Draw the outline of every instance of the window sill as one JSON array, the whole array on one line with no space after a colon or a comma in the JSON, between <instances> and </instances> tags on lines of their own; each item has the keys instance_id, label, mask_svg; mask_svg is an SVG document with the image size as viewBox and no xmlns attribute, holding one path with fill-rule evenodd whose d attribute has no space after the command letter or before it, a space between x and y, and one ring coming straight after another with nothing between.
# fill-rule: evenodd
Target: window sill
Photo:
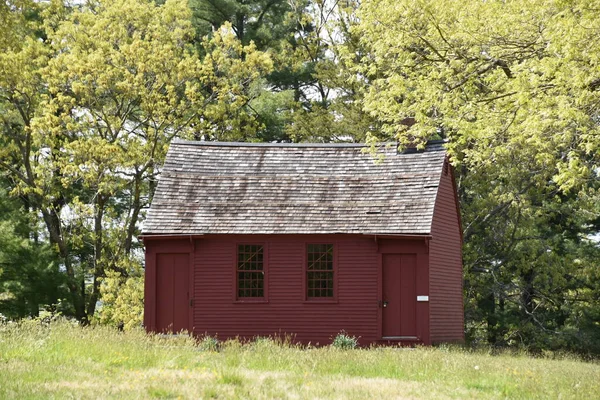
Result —
<instances>
[{"instance_id":1,"label":"window sill","mask_svg":"<svg viewBox=\"0 0 600 400\"><path fill-rule=\"evenodd\" d=\"M303 301L304 304L337 304L340 302L336 299L308 299Z\"/></svg>"},{"instance_id":2,"label":"window sill","mask_svg":"<svg viewBox=\"0 0 600 400\"><path fill-rule=\"evenodd\" d=\"M254 300L236 300L232 302L235 304L262 304L269 303L269 301L264 299L258 299Z\"/></svg>"}]
</instances>

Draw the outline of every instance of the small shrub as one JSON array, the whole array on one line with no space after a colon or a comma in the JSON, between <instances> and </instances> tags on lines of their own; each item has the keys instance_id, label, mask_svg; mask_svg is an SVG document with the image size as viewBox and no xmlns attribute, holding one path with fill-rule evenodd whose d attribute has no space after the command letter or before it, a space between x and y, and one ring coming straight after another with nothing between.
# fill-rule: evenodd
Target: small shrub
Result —
<instances>
[{"instance_id":1,"label":"small shrub","mask_svg":"<svg viewBox=\"0 0 600 400\"><path fill-rule=\"evenodd\" d=\"M333 347L344 350L353 349L358 346L358 338L354 336L348 335L346 332L342 331L335 337L332 343Z\"/></svg>"},{"instance_id":2,"label":"small shrub","mask_svg":"<svg viewBox=\"0 0 600 400\"><path fill-rule=\"evenodd\" d=\"M40 311L38 316L33 318L43 324L49 325L50 323L58 321L62 319L62 312L58 311L56 305L52 305L46 307Z\"/></svg>"},{"instance_id":3,"label":"small shrub","mask_svg":"<svg viewBox=\"0 0 600 400\"><path fill-rule=\"evenodd\" d=\"M220 342L218 338L207 335L208 336L205 336L200 340L199 347L201 350L208 351L216 352L219 351L220 346Z\"/></svg>"},{"instance_id":4,"label":"small shrub","mask_svg":"<svg viewBox=\"0 0 600 400\"><path fill-rule=\"evenodd\" d=\"M95 322L102 324L110 325L126 331L136 329L142 326L144 305L143 301L144 297L144 271L139 260L131 259L121 261L119 267L127 271L126 277L119 272L113 271L107 271L106 276L102 281L100 288L101 296L101 306L95 316Z\"/></svg>"}]
</instances>

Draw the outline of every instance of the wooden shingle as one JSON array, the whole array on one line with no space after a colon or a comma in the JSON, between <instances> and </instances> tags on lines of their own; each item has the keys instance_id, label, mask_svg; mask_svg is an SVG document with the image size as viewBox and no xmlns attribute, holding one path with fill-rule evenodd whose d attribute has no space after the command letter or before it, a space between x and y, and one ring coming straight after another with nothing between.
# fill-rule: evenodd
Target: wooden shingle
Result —
<instances>
[{"instance_id":1,"label":"wooden shingle","mask_svg":"<svg viewBox=\"0 0 600 400\"><path fill-rule=\"evenodd\" d=\"M398 153L395 147L382 145L377 151L385 156L378 164L371 154L364 152L364 145L342 144L265 144L176 141L171 144L153 201L143 228L143 235L217 234L430 234L433 211L446 153L442 142L430 142L424 151L412 151Z\"/></svg>"}]
</instances>

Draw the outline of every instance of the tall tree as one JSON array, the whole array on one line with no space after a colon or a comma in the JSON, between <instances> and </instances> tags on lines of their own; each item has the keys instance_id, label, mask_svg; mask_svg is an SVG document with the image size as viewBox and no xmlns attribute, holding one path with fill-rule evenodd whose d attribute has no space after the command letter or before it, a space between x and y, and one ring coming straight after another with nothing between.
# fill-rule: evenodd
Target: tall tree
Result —
<instances>
[{"instance_id":1,"label":"tall tree","mask_svg":"<svg viewBox=\"0 0 600 400\"><path fill-rule=\"evenodd\" d=\"M17 318L29 316L37 316L40 308L45 306L62 307L62 301L66 295L63 276L59 270L58 265L48 244L36 239L32 233L37 228L31 220L29 214L22 211L23 203L17 199L10 197L5 188L5 181L0 178L0 314L9 318Z\"/></svg>"},{"instance_id":2,"label":"tall tree","mask_svg":"<svg viewBox=\"0 0 600 400\"><path fill-rule=\"evenodd\" d=\"M333 141L347 141L360 142L365 140L368 132L378 131L378 121L362 108L362 99L368 86L364 80L357 79L350 66L360 60L364 55L364 50L358 36L350 29L357 21L355 12L359 3L355 1L334 2L324 1L314 1L307 9L306 13L298 22L298 29L294 36L292 50L289 57L292 67L301 70L308 67L308 79L298 84L299 93L296 106L293 110L291 119L286 129L292 139L296 141L328 142Z\"/></svg>"},{"instance_id":3,"label":"tall tree","mask_svg":"<svg viewBox=\"0 0 600 400\"><path fill-rule=\"evenodd\" d=\"M301 4L293 4L286 0L190 0L190 6L193 11L193 22L196 32L196 39L199 44L203 38L210 37L225 23L229 23L238 40L245 45L254 44L258 50L269 52L274 62L274 68L272 73L260 80L255 81L248 89L256 95L241 112L245 112L258 122L259 127L254 137L246 137L245 140L273 141L288 141L289 137L285 129L291 110L294 106L294 88L290 83L306 79L306 73L289 69L289 60L286 44L293 39L297 20L305 12L306 0L301 0ZM202 58L203 52L201 47L199 53Z\"/></svg>"},{"instance_id":4,"label":"tall tree","mask_svg":"<svg viewBox=\"0 0 600 400\"><path fill-rule=\"evenodd\" d=\"M296 10L288 0L190 0L190 6L193 12L194 23L199 40L212 32L217 30L224 24L229 22L236 36L242 44L247 45L253 42L260 50L264 50L276 47L282 39L286 38L290 31L290 24L294 23L293 19L289 19L289 14Z\"/></svg>"},{"instance_id":5,"label":"tall tree","mask_svg":"<svg viewBox=\"0 0 600 400\"><path fill-rule=\"evenodd\" d=\"M0 166L15 184L13 191L28 198L32 209L43 217L49 241L57 251L61 265L65 271L74 315L85 324L94 315L102 279L109 270L126 275L140 261L134 252L140 217L151 198L158 168L173 137L207 137L225 139L235 136L251 135L258 125L254 118L238 111L249 102L253 95L249 90L254 80L270 71L270 58L252 45L243 46L226 24L202 44L204 56L199 58L194 47L190 12L184 1L174 0L159 6L145 0L107 0L83 4L73 11L56 2L48 6L32 4L33 9L42 9L44 38L40 41L33 28L0 55L0 92L5 110L0 153ZM9 15L23 13L30 10L11 9Z\"/></svg>"},{"instance_id":6,"label":"tall tree","mask_svg":"<svg viewBox=\"0 0 600 400\"><path fill-rule=\"evenodd\" d=\"M361 81L349 82L346 58L356 57L358 42L349 30L357 3L353 1L336 2L305 0L247 0L241 1L219 0L191 0L198 36L207 35L226 20L230 22L238 38L244 43L255 43L258 49L270 52L274 62L274 70L252 89L259 95L249 103L247 111L256 117L261 126L253 140L268 141L359 141L365 137L365 131L376 129L375 120L362 110L357 101L364 86Z\"/></svg>"},{"instance_id":7,"label":"tall tree","mask_svg":"<svg viewBox=\"0 0 600 400\"><path fill-rule=\"evenodd\" d=\"M600 12L587 1L552 2L542 1L407 1L376 0L362 3L354 31L367 51L354 68L355 74L370 87L364 98L364 109L381 122L381 136L394 137L403 145L414 143L421 145L429 138L448 138L453 161L459 172L459 185L464 223L467 315L469 332L475 337L482 326L489 342L501 344L522 342L533 347L559 345L573 328L569 315L576 306L599 307L581 277L599 267L597 247L590 238L598 229L600 130L597 116L600 103L599 52L595 44L600 27ZM598 314L588 313L587 325L598 334Z\"/></svg>"}]
</instances>

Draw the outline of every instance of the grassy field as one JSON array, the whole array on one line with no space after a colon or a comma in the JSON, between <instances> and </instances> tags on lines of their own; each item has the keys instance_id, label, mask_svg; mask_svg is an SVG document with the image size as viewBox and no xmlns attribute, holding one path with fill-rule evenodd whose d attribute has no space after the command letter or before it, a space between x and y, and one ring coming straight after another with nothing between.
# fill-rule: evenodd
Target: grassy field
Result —
<instances>
[{"instance_id":1,"label":"grassy field","mask_svg":"<svg viewBox=\"0 0 600 400\"><path fill-rule=\"evenodd\" d=\"M265 339L246 344L227 342L217 351L208 350L187 337L160 337L147 335L140 331L124 333L106 327L84 328L65 322L44 326L34 320L20 324L0 325L0 398L205 398L232 399L241 398L264 399L348 399L541 398L570 398L587 399L600 398L600 365L567 358L558 360L530 358L524 355L503 355L491 356L483 352L468 352L460 349L422 348L410 350L389 348L342 350L329 347L309 349L278 344Z\"/></svg>"}]
</instances>

